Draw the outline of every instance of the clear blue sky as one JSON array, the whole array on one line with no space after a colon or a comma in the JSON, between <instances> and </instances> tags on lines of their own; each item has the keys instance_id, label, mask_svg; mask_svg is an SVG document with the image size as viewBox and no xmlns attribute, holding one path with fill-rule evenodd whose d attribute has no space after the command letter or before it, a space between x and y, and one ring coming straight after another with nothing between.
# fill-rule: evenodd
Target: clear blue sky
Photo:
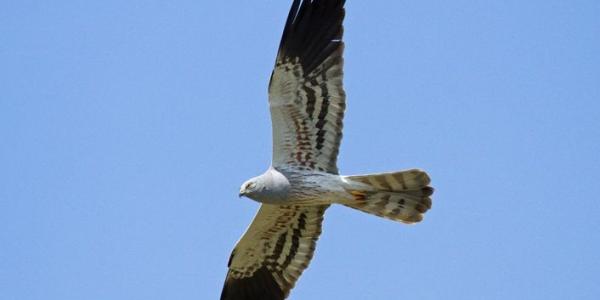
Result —
<instances>
[{"instance_id":1,"label":"clear blue sky","mask_svg":"<svg viewBox=\"0 0 600 300\"><path fill-rule=\"evenodd\" d=\"M270 123L266 97L267 83L290 1L3 1L0 19L0 299L218 299L231 249L252 218L259 205L236 196L240 183L268 168L271 155ZM599 299L600 287L600 8L599 1L347 1L345 81L348 99L345 133L338 163L344 175L419 167L428 171L436 188L433 207L419 225L405 226L337 206L328 211L315 258L293 291L291 299Z\"/></svg>"}]
</instances>

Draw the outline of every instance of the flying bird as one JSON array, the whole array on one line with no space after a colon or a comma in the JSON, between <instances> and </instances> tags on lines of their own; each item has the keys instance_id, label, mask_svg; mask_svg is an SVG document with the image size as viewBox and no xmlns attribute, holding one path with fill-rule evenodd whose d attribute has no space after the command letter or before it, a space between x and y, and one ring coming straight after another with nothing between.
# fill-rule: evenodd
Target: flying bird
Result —
<instances>
[{"instance_id":1,"label":"flying bird","mask_svg":"<svg viewBox=\"0 0 600 300\"><path fill-rule=\"evenodd\" d=\"M342 135L343 118L346 105L343 84L343 20L345 15L344 0L294 0L286 22L269 85L269 105L272 119L273 151L272 163L266 172L243 183L238 194L262 203L254 219L231 253L228 264L228 271L220 300L266 300L285 299L312 258L326 209L333 204L339 204L374 215L405 223L415 223L421 221L425 212L431 208L431 196L433 192L428 174L418 169L378 174L345 176L338 175L337 158Z\"/></svg>"}]
</instances>

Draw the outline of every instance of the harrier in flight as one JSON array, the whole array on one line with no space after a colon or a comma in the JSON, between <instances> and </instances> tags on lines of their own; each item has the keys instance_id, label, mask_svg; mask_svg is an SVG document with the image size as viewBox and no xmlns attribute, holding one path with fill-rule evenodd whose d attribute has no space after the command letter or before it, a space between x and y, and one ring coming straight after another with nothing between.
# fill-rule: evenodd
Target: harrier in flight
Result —
<instances>
[{"instance_id":1,"label":"harrier in flight","mask_svg":"<svg viewBox=\"0 0 600 300\"><path fill-rule=\"evenodd\" d=\"M269 85L269 102L272 122L273 150L272 164L265 173L249 180L242 185L239 194L261 203L255 218L232 252L228 264L229 268L221 295L221 300L266 300L285 299L312 258L326 209L332 204L339 204L374 215L405 223L415 223L421 221L425 212L431 208L432 190L429 176L420 169L367 175L339 176L336 161L341 140L346 97L343 87L343 37L344 0L294 0L286 22Z\"/></svg>"}]
</instances>

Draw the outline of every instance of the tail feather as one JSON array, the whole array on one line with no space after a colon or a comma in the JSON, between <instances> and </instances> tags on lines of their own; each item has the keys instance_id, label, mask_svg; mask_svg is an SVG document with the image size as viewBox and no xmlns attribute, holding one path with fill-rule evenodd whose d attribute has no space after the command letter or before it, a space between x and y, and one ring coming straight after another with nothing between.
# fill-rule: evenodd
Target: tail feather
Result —
<instances>
[{"instance_id":1,"label":"tail feather","mask_svg":"<svg viewBox=\"0 0 600 300\"><path fill-rule=\"evenodd\" d=\"M430 196L433 194L433 188L429 186L430 182L430 178L425 172L418 170L408 170L406 171L366 175L346 176L344 178L349 185L348 191L352 196L353 199L344 204L349 207L392 220L407 223L413 223L420 222L423 218L423 214L429 210L432 204Z\"/></svg>"}]
</instances>

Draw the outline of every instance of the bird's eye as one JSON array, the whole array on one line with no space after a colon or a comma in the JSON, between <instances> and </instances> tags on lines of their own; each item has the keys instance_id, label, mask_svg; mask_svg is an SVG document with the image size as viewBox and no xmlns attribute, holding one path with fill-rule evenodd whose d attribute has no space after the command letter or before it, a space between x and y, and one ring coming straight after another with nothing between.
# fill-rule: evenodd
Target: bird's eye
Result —
<instances>
[{"instance_id":1,"label":"bird's eye","mask_svg":"<svg viewBox=\"0 0 600 300\"><path fill-rule=\"evenodd\" d=\"M254 185L254 183L248 183L245 187L246 190L251 189Z\"/></svg>"}]
</instances>

